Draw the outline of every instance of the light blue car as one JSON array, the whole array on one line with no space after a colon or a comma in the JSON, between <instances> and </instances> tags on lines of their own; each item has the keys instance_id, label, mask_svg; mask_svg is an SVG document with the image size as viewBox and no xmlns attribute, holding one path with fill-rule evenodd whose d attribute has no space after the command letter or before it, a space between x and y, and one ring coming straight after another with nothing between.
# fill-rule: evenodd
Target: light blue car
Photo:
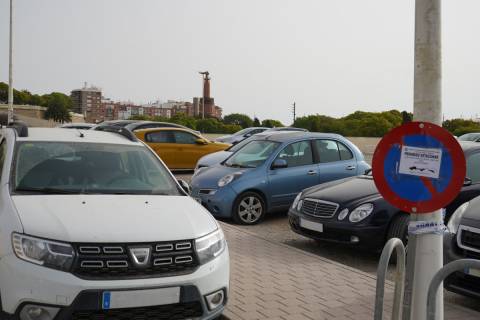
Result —
<instances>
[{"instance_id":1,"label":"light blue car","mask_svg":"<svg viewBox=\"0 0 480 320\"><path fill-rule=\"evenodd\" d=\"M370 166L365 162L363 154L354 144L340 135L332 134L297 132L287 133L279 133L250 141L224 161L210 167L200 168L193 177L191 183L192 190L191 195L204 205L214 216L223 217L231 217L237 224L257 224L267 212L287 210L298 193L304 189L315 185L364 173Z\"/></svg>"}]
</instances>

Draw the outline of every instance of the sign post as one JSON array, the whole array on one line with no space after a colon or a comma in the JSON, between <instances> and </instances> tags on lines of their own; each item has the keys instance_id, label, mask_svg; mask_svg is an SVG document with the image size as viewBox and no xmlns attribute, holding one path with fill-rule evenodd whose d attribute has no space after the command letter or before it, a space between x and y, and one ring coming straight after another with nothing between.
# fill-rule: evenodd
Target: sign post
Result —
<instances>
[{"instance_id":1,"label":"sign post","mask_svg":"<svg viewBox=\"0 0 480 320\"><path fill-rule=\"evenodd\" d=\"M441 0L416 0L415 11L415 50L414 73L414 121L428 121L438 125L442 124L441 84L442 80L441 59ZM409 307L403 319L425 319L428 286L434 274L443 267L443 240L440 234L429 234L419 235L411 234L409 238L409 252L407 256L406 295L405 301ZM412 223L424 220L439 223L443 221L442 210L436 210L423 217L415 214L411 215ZM437 295L437 320L443 319L443 290L440 289Z\"/></svg>"},{"instance_id":2,"label":"sign post","mask_svg":"<svg viewBox=\"0 0 480 320\"><path fill-rule=\"evenodd\" d=\"M411 300L413 308L404 308L404 319L422 320L426 318L426 300L423 306L421 300L426 299L428 286L435 272L433 269L440 263L440 269L443 265L442 260L443 252L438 250L437 242L443 243L442 235L445 229L441 209L447 206L458 194L463 185L466 172L466 166L464 154L457 140L446 130L434 124L426 122L410 122L391 131L381 140L375 151L372 163L372 170L374 181L381 195L390 203L404 212L412 214L408 228L408 258L413 261L410 277L412 291ZM416 240L415 254L411 253L412 237ZM432 219L432 212L440 212L440 219ZM414 312L419 312L417 317Z\"/></svg>"}]
</instances>

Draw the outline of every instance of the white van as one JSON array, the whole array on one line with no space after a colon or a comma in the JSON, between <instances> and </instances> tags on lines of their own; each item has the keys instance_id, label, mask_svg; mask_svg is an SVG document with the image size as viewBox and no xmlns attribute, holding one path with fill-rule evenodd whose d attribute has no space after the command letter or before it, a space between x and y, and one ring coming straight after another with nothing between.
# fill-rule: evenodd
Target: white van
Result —
<instances>
[{"instance_id":1,"label":"white van","mask_svg":"<svg viewBox=\"0 0 480 320\"><path fill-rule=\"evenodd\" d=\"M184 191L188 186L179 184L156 154L124 128L105 128L110 132L41 128L27 128L19 125L14 128L0 127L0 319L42 320L137 319L212 319L221 315L227 300L229 281L229 257L227 245L222 230L214 218Z\"/></svg>"}]
</instances>

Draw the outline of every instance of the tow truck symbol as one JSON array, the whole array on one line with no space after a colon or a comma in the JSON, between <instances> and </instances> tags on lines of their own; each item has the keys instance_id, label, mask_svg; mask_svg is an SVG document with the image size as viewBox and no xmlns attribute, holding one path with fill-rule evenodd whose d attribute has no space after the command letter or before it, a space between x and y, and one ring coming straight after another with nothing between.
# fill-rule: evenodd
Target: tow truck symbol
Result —
<instances>
[{"instance_id":1,"label":"tow truck symbol","mask_svg":"<svg viewBox=\"0 0 480 320\"><path fill-rule=\"evenodd\" d=\"M415 166L413 166L408 169L411 171L419 171L421 172L428 171L434 174L435 174L435 170L424 168L418 168Z\"/></svg>"}]
</instances>

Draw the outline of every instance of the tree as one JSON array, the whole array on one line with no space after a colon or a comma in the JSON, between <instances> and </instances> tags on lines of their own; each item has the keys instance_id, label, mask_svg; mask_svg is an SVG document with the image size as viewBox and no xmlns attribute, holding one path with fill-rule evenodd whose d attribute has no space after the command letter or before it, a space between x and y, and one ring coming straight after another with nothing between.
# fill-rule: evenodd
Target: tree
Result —
<instances>
[{"instance_id":1,"label":"tree","mask_svg":"<svg viewBox=\"0 0 480 320\"><path fill-rule=\"evenodd\" d=\"M222 133L223 128L223 124L218 120L214 118L209 118L205 119L198 119L196 122L196 129L203 133Z\"/></svg>"},{"instance_id":2,"label":"tree","mask_svg":"<svg viewBox=\"0 0 480 320\"><path fill-rule=\"evenodd\" d=\"M192 129L196 129L196 119L192 117L187 116L185 113L176 113L172 118L171 116L170 122L176 123L190 128Z\"/></svg>"},{"instance_id":3,"label":"tree","mask_svg":"<svg viewBox=\"0 0 480 320\"><path fill-rule=\"evenodd\" d=\"M254 127L260 127L261 125L260 120L256 117L254 117L253 124Z\"/></svg>"},{"instance_id":4,"label":"tree","mask_svg":"<svg viewBox=\"0 0 480 320\"><path fill-rule=\"evenodd\" d=\"M253 126L253 120L248 116L244 114L234 113L228 115L224 117L224 123L226 124L230 124L239 125L243 128L247 128Z\"/></svg>"},{"instance_id":5,"label":"tree","mask_svg":"<svg viewBox=\"0 0 480 320\"><path fill-rule=\"evenodd\" d=\"M452 120L447 120L443 122L443 127L449 131L454 135L458 136L462 135L466 133L476 132L480 132L480 124L472 120L456 119L450 119Z\"/></svg>"},{"instance_id":6,"label":"tree","mask_svg":"<svg viewBox=\"0 0 480 320\"><path fill-rule=\"evenodd\" d=\"M284 127L284 126L280 121L271 119L267 119L263 120L261 125L264 127L272 128L277 127Z\"/></svg>"},{"instance_id":7,"label":"tree","mask_svg":"<svg viewBox=\"0 0 480 320\"><path fill-rule=\"evenodd\" d=\"M401 113L402 117L402 124L405 124L411 122L413 119L413 114L406 111L402 111Z\"/></svg>"},{"instance_id":8,"label":"tree","mask_svg":"<svg viewBox=\"0 0 480 320\"><path fill-rule=\"evenodd\" d=\"M71 116L70 111L72 104L71 98L64 94L56 92L54 92L49 95L48 96L46 104L47 104L47 109L45 113L45 119L53 119L54 121L63 123L66 122L71 122Z\"/></svg>"}]
</instances>

